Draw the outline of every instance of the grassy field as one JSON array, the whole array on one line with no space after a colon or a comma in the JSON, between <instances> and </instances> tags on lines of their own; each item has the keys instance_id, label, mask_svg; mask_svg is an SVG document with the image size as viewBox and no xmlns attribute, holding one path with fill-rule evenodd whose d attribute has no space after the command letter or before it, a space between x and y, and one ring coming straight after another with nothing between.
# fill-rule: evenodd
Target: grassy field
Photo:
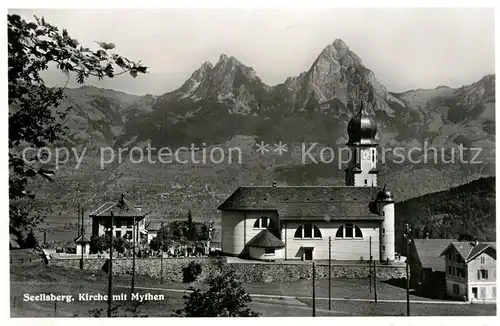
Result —
<instances>
[{"instance_id":1,"label":"grassy field","mask_svg":"<svg viewBox=\"0 0 500 326\"><path fill-rule=\"evenodd\" d=\"M78 301L78 293L107 294L108 284L108 276L105 272L68 269L37 263L32 264L11 264L10 274L11 278L10 295L12 317L70 317L74 316L87 317L95 315L95 309L102 309L101 316L106 316L107 301ZM332 312L328 308L328 280L316 280L316 316L371 316L376 315L397 316L406 314L406 302L371 302L374 294L369 292L368 281L361 279L332 279ZM252 295L253 301L249 307L265 316L312 316L312 280L301 280L297 282L264 284L244 284L245 288ZM114 301L117 316L136 316L169 317L177 309L182 308L184 302L182 298L190 284L174 283L160 284L160 280L137 275L135 284L137 293L164 294L164 299L157 301L148 301L139 305L134 301ZM411 308L412 315L431 316L466 315L496 315L496 305L475 305L451 303L449 304L437 303L429 299L411 296L412 303ZM405 300L405 290L382 282L377 282L377 294L379 300ZM71 295L76 299L71 302L28 302L23 300L24 294L36 295L41 293ZM113 275L113 294L130 294L131 275ZM200 284L192 284L196 286L203 286Z\"/></svg>"},{"instance_id":2,"label":"grassy field","mask_svg":"<svg viewBox=\"0 0 500 326\"><path fill-rule=\"evenodd\" d=\"M11 317L71 317L75 316L84 317L94 316L92 309L102 309L101 317L107 315L107 302L95 301L77 301L78 293L107 294L108 286L108 275L102 271L86 271L66 269L59 267L50 267L44 264L28 264L18 265L12 264L10 270L11 282L10 291ZM113 304L117 309L116 314L121 317L133 316L170 317L174 311L183 307L183 295L189 284L171 283L160 284L160 280L146 277L136 277L136 293L164 294L164 299L159 301L148 301L138 306L130 301L117 301ZM294 299L286 299L282 300L257 298L249 305L252 309L267 317L278 316L311 316L311 308L304 303ZM61 295L72 294L76 301L70 302L27 302L23 301L24 294L36 295L42 293ZM131 276L125 275L113 275L114 294L124 293L130 295ZM182 292L154 290L144 290L139 287L176 289ZM335 315L335 312L318 312L324 316Z\"/></svg>"},{"instance_id":3,"label":"grassy field","mask_svg":"<svg viewBox=\"0 0 500 326\"><path fill-rule=\"evenodd\" d=\"M492 304L451 304L435 303L429 302L429 304L419 303L410 303L410 316L496 316L496 305ZM332 309L338 311L343 311L348 312L353 315L362 316L406 316L407 312L406 303L380 302L340 301L334 301L332 304ZM328 309L328 300L316 300L316 309ZM312 307L312 299L298 299L301 301Z\"/></svg>"}]
</instances>

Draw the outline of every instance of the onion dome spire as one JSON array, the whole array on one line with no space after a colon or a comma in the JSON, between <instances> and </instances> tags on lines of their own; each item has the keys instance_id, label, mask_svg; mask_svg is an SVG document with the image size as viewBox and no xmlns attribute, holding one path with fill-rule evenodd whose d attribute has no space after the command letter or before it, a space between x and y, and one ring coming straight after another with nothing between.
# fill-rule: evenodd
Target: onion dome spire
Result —
<instances>
[{"instance_id":1,"label":"onion dome spire","mask_svg":"<svg viewBox=\"0 0 500 326\"><path fill-rule=\"evenodd\" d=\"M349 138L347 145L352 145L356 146L365 145L376 145L375 138L377 132L377 128L376 124L371 117L369 117L365 111L364 101L362 99L359 110L351 119L348 124L347 130Z\"/></svg>"},{"instance_id":2,"label":"onion dome spire","mask_svg":"<svg viewBox=\"0 0 500 326\"><path fill-rule=\"evenodd\" d=\"M377 197L377 201L382 202L394 202L394 198L391 192L387 189L386 184L385 183L384 186L382 190L378 192Z\"/></svg>"}]
</instances>

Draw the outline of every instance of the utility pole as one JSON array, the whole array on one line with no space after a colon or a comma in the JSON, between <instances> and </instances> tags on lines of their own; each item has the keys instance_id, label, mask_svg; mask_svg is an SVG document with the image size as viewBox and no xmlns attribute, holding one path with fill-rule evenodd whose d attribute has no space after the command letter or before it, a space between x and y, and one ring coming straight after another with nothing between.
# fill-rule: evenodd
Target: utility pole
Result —
<instances>
[{"instance_id":1,"label":"utility pole","mask_svg":"<svg viewBox=\"0 0 500 326\"><path fill-rule=\"evenodd\" d=\"M377 282L376 265L376 260L373 261L374 281L374 300L376 304L377 302Z\"/></svg>"},{"instance_id":2,"label":"utility pole","mask_svg":"<svg viewBox=\"0 0 500 326\"><path fill-rule=\"evenodd\" d=\"M113 231L114 215L112 211L111 211L110 215L111 215L110 236L110 246L109 263L109 267L108 288L108 305L107 316L111 318L112 297L112 262L113 242Z\"/></svg>"},{"instance_id":3,"label":"utility pole","mask_svg":"<svg viewBox=\"0 0 500 326\"><path fill-rule=\"evenodd\" d=\"M131 289L131 293L134 293L135 277L135 264L136 246L136 226L135 215L133 218L133 246L132 273Z\"/></svg>"},{"instance_id":4,"label":"utility pole","mask_svg":"<svg viewBox=\"0 0 500 326\"><path fill-rule=\"evenodd\" d=\"M410 238L411 229L409 228L409 224L407 223L405 227L405 232L404 237L406 240L406 252L407 250L406 257L406 289L407 309L407 316L410 316L410 304L409 291L410 287L409 270L410 249L411 237Z\"/></svg>"},{"instance_id":5,"label":"utility pole","mask_svg":"<svg viewBox=\"0 0 500 326\"><path fill-rule=\"evenodd\" d=\"M210 220L208 228L208 235L207 248L208 250L207 255L210 256L210 249L212 237L213 227L213 222L214 221Z\"/></svg>"},{"instance_id":6,"label":"utility pole","mask_svg":"<svg viewBox=\"0 0 500 326\"><path fill-rule=\"evenodd\" d=\"M77 211L77 237L80 236L80 224L79 226L80 222L80 204L78 204Z\"/></svg>"},{"instance_id":7,"label":"utility pole","mask_svg":"<svg viewBox=\"0 0 500 326\"><path fill-rule=\"evenodd\" d=\"M83 269L84 267L84 251L85 247L84 238L84 211L82 206L81 211L81 254L80 269Z\"/></svg>"},{"instance_id":8,"label":"utility pole","mask_svg":"<svg viewBox=\"0 0 500 326\"><path fill-rule=\"evenodd\" d=\"M370 235L369 240L369 255L371 261L372 255L372 238Z\"/></svg>"},{"instance_id":9,"label":"utility pole","mask_svg":"<svg viewBox=\"0 0 500 326\"><path fill-rule=\"evenodd\" d=\"M160 259L161 263L160 270L160 284L163 284L163 250L164 242L163 233L162 235L161 242L160 255L161 253ZM160 230L163 230L163 221L161 217L161 223Z\"/></svg>"},{"instance_id":10,"label":"utility pole","mask_svg":"<svg viewBox=\"0 0 500 326\"><path fill-rule=\"evenodd\" d=\"M312 315L314 318L316 315L315 297L315 264L313 261L312 266L313 271L312 276L312 298L313 302L312 303L313 308Z\"/></svg>"},{"instance_id":11,"label":"utility pole","mask_svg":"<svg viewBox=\"0 0 500 326\"><path fill-rule=\"evenodd\" d=\"M372 239L370 235L369 242L369 293L371 293L372 285L371 283L372 277L371 271L372 257L371 249Z\"/></svg>"},{"instance_id":12,"label":"utility pole","mask_svg":"<svg viewBox=\"0 0 500 326\"><path fill-rule=\"evenodd\" d=\"M329 306L329 310L331 310L331 235L329 238L329 262L328 267L329 265L328 282L328 288Z\"/></svg>"},{"instance_id":13,"label":"utility pole","mask_svg":"<svg viewBox=\"0 0 500 326\"><path fill-rule=\"evenodd\" d=\"M161 249L160 264L160 284L163 284L163 249ZM162 247L163 245L163 240L162 242Z\"/></svg>"}]
</instances>

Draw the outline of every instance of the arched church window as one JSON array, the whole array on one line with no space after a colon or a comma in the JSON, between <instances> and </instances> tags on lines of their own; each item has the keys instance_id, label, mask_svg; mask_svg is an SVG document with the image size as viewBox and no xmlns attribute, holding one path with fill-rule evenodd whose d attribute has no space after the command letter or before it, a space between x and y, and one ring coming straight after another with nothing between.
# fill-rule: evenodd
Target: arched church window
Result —
<instances>
[{"instance_id":1,"label":"arched church window","mask_svg":"<svg viewBox=\"0 0 500 326\"><path fill-rule=\"evenodd\" d=\"M314 226L313 230L314 232L314 238L321 238L322 236L321 232L317 226Z\"/></svg>"},{"instance_id":2,"label":"arched church window","mask_svg":"<svg viewBox=\"0 0 500 326\"><path fill-rule=\"evenodd\" d=\"M315 225L310 223L306 223L304 224L299 226L296 230L294 236L294 238L317 239L323 238L320 229Z\"/></svg>"},{"instance_id":3,"label":"arched church window","mask_svg":"<svg viewBox=\"0 0 500 326\"><path fill-rule=\"evenodd\" d=\"M294 237L297 238L302 238L302 225L298 227L295 232Z\"/></svg>"},{"instance_id":4,"label":"arched church window","mask_svg":"<svg viewBox=\"0 0 500 326\"><path fill-rule=\"evenodd\" d=\"M335 237L338 238L343 238L344 227L343 225L337 230L336 235Z\"/></svg>"},{"instance_id":5,"label":"arched church window","mask_svg":"<svg viewBox=\"0 0 500 326\"><path fill-rule=\"evenodd\" d=\"M363 235L361 230L358 226L354 224L349 223L343 225L337 229L336 236L334 237L339 238L363 238Z\"/></svg>"},{"instance_id":6,"label":"arched church window","mask_svg":"<svg viewBox=\"0 0 500 326\"><path fill-rule=\"evenodd\" d=\"M267 217L263 216L265 217L258 218L254 223L254 229L273 229L275 226L274 222L271 218Z\"/></svg>"}]
</instances>

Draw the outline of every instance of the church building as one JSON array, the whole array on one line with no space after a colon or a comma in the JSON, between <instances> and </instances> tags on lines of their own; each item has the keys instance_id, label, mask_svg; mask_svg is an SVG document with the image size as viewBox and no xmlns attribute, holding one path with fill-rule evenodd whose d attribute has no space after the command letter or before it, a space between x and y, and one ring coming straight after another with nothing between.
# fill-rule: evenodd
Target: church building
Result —
<instances>
[{"instance_id":1,"label":"church building","mask_svg":"<svg viewBox=\"0 0 500 326\"><path fill-rule=\"evenodd\" d=\"M361 108L348 124L347 130L349 138L347 145L351 150L351 160L345 169L346 186L260 186L241 186L217 208L222 211L221 236L221 246L223 253L240 257L265 260L325 260L329 258L329 249L331 245L331 258L335 260L350 261L369 260L370 256L384 262L395 260L395 221L394 198L386 188L377 188L377 155L375 138L377 131L376 123L366 114L361 103Z\"/></svg>"}]
</instances>

